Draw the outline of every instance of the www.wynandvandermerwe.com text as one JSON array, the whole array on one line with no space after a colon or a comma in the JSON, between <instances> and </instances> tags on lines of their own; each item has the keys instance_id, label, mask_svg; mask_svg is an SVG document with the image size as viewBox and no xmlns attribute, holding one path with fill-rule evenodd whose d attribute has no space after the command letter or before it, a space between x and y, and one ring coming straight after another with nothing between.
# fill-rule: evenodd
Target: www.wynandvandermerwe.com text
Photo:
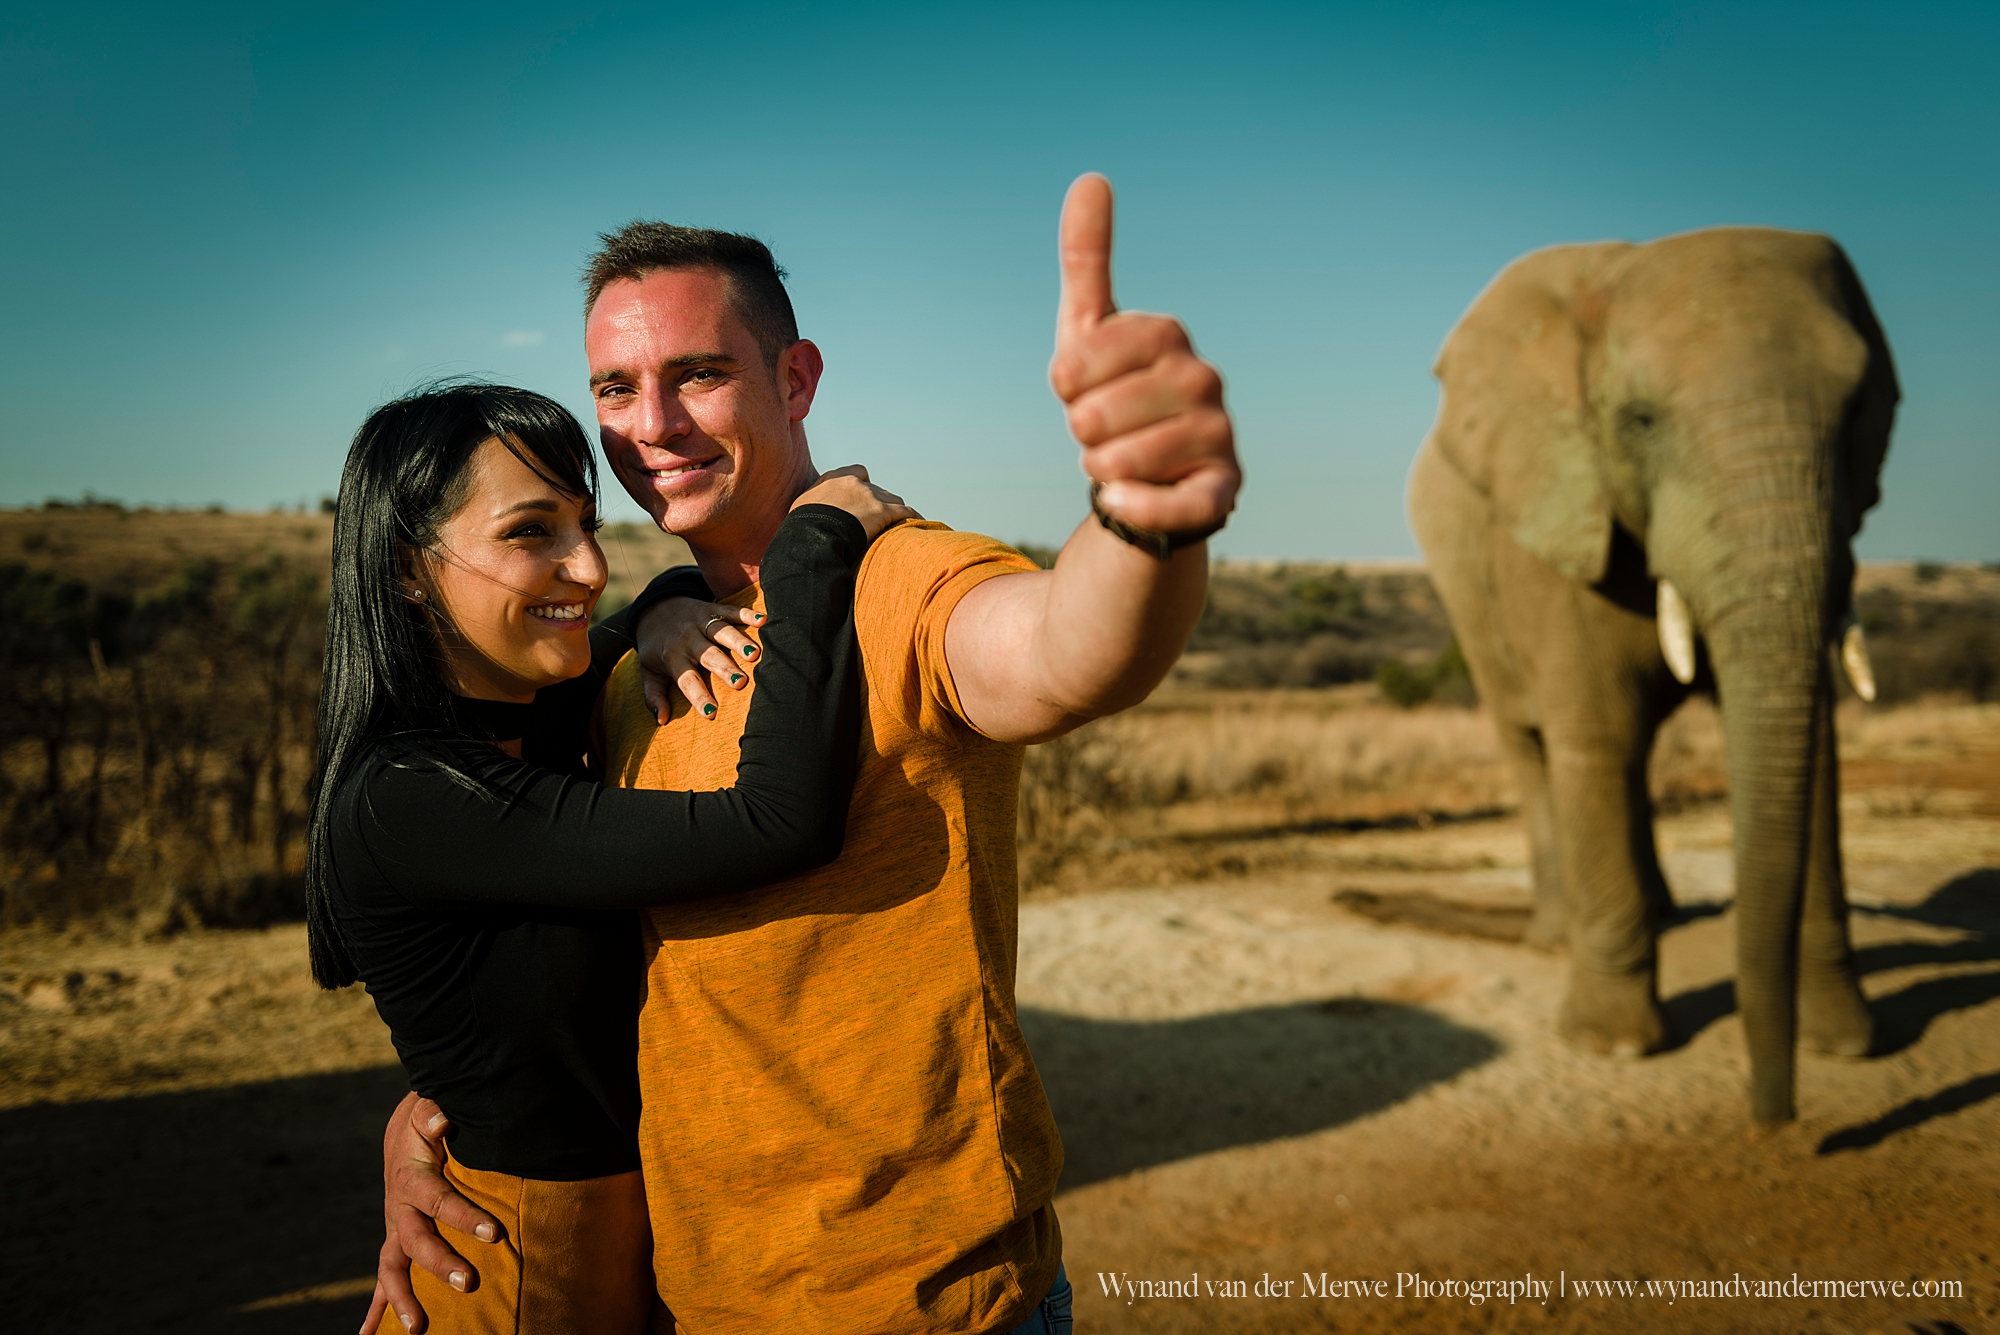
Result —
<instances>
[{"instance_id":1,"label":"www.wynandvandermerwe.com text","mask_svg":"<svg viewBox=\"0 0 2000 1335\"><path fill-rule=\"evenodd\" d=\"M1946 1280L1837 1278L1747 1277L1738 1272L1726 1278L1570 1278L1562 1271L1553 1279L1528 1273L1505 1278L1440 1278L1417 1272L1398 1272L1391 1278L1350 1278L1303 1272L1298 1280L1274 1278L1267 1272L1259 1279L1204 1277L1198 1272L1168 1279L1136 1278L1125 1272L1096 1272L1102 1295L1128 1302L1224 1299L1391 1300L1455 1300L1477 1305L1492 1302L1547 1304L1551 1301L1599 1301L1607 1299L1647 1299L1667 1302L1710 1299L1851 1299L1964 1298L1963 1282Z\"/></svg>"}]
</instances>

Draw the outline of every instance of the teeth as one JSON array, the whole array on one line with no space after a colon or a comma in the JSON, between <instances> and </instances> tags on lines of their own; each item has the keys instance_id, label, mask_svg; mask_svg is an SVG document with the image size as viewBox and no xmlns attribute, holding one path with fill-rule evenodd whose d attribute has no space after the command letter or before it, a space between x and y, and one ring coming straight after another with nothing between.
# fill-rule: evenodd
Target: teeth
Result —
<instances>
[{"instance_id":1,"label":"teeth","mask_svg":"<svg viewBox=\"0 0 2000 1335\"><path fill-rule=\"evenodd\" d=\"M584 615L582 604L552 605L527 609L529 613L545 619L568 621L579 619Z\"/></svg>"}]
</instances>

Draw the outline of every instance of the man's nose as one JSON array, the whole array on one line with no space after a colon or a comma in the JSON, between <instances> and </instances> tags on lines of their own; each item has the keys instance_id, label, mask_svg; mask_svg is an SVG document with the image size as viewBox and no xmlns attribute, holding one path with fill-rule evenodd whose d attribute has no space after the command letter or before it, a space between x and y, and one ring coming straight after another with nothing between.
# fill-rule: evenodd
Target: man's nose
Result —
<instances>
[{"instance_id":1,"label":"man's nose","mask_svg":"<svg viewBox=\"0 0 2000 1335\"><path fill-rule=\"evenodd\" d=\"M644 387L639 395L638 411L631 425L632 439L639 445L664 446L687 435L692 428L692 420L672 386L663 381Z\"/></svg>"}]
</instances>

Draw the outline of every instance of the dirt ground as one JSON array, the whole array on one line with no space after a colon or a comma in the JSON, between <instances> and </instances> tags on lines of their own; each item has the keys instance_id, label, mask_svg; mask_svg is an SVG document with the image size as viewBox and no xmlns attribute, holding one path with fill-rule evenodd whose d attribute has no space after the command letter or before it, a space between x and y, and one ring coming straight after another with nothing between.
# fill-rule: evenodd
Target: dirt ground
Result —
<instances>
[{"instance_id":1,"label":"dirt ground","mask_svg":"<svg viewBox=\"0 0 2000 1335\"><path fill-rule=\"evenodd\" d=\"M2000 754L1984 744L1851 773L1844 802L1855 936L1882 1039L1869 1060L1802 1059L1799 1122L1764 1140L1747 1134L1744 1048L1732 1008L1727 809L1701 803L1661 822L1661 843L1682 918L1662 939L1662 992L1680 1041L1660 1056L1629 1062L1571 1052L1552 1032L1565 961L1504 939L1528 896L1519 822L1497 816L1399 828L1278 830L1205 845L1200 879L1032 897L1022 908L1020 995L1027 1030L1063 1130L1069 1162L1058 1204L1080 1329L1108 1331L1639 1331L1968 1332L2000 1330ZM359 1322L379 1234L377 1148L382 1119L405 1085L366 996L316 994L305 979L300 927L146 940L23 931L0 935L0 1300L8 1331L348 1332ZM1790 1280L1946 1281L1961 1297L1646 1297L1643 1280ZM1521 1279L1560 1285L1546 1301L1415 1296L1421 1282ZM1126 1298L1125 1283L1193 1278L1195 1296ZM1577 1292L1584 1280L1642 1280L1633 1296ZM1211 1295L1210 1282L1238 1280L1243 1296Z\"/></svg>"}]
</instances>

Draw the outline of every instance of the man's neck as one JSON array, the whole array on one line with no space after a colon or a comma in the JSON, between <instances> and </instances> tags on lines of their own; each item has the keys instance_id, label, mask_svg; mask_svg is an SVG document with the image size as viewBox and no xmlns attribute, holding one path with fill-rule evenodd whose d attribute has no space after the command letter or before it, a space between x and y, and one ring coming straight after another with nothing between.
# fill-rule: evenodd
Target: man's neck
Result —
<instances>
[{"instance_id":1,"label":"man's neck","mask_svg":"<svg viewBox=\"0 0 2000 1335\"><path fill-rule=\"evenodd\" d=\"M795 501L819 479L809 460L800 476L751 519L722 533L682 534L707 584L716 598L727 598L758 582L764 555Z\"/></svg>"}]
</instances>

